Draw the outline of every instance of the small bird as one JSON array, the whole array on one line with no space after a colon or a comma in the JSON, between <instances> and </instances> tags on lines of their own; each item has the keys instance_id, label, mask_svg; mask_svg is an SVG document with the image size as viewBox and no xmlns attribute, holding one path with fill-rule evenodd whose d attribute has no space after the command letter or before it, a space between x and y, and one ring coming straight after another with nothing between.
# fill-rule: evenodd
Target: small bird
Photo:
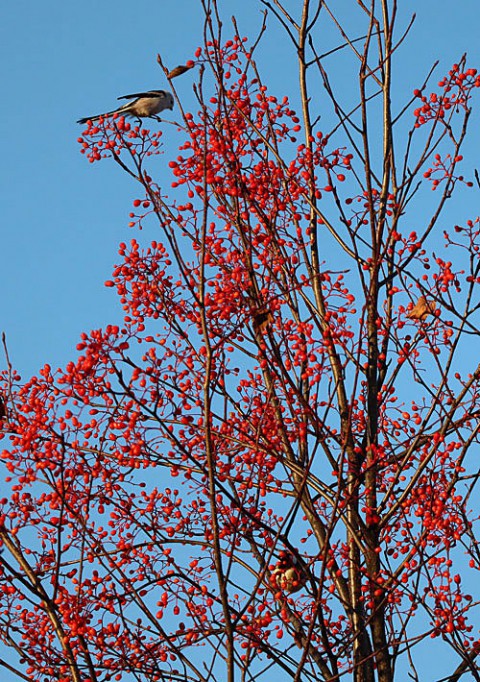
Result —
<instances>
[{"instance_id":1,"label":"small bird","mask_svg":"<svg viewBox=\"0 0 480 682\"><path fill-rule=\"evenodd\" d=\"M270 574L270 583L272 587L281 589L288 593L293 593L298 591L306 584L307 577L294 556L282 550L279 554L279 559Z\"/></svg>"},{"instance_id":2,"label":"small bird","mask_svg":"<svg viewBox=\"0 0 480 682\"><path fill-rule=\"evenodd\" d=\"M125 104L114 110L97 115L81 118L76 122L83 125L89 121L94 121L117 113L127 116L131 116L140 118L145 117L152 117L166 109L173 109L174 101L172 94L163 90L154 90L146 92L136 93L119 97L118 100L125 99L134 100Z\"/></svg>"}]
</instances>

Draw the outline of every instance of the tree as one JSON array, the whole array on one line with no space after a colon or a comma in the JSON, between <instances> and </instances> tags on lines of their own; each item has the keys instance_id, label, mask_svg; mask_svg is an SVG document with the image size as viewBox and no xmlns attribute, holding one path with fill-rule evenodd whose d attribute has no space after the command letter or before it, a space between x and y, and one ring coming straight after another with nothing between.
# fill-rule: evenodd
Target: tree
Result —
<instances>
[{"instance_id":1,"label":"tree","mask_svg":"<svg viewBox=\"0 0 480 682\"><path fill-rule=\"evenodd\" d=\"M236 25L224 27L215 0L204 0L206 41L191 63L172 72L159 60L176 96L175 76L194 72L198 113L185 112L177 96L181 154L168 164L175 181L170 182L162 154L162 124L153 131L116 115L88 125L79 142L91 162L110 157L141 186L130 226L155 228L156 241L122 243L111 282L125 309L124 321L83 335L77 358L60 371L47 367L24 383L9 362L3 375L1 408L5 496L1 501L0 638L17 653L18 663L1 663L26 680L260 680L264 679L387 682L408 674L417 680L416 658L434 639L449 656L445 680L479 679L477 656L480 647L478 602L467 592L480 567L477 520L480 366L470 350L479 334L479 217L442 229L449 260L436 256L447 200L478 189L461 169L473 95L480 78L464 56L435 84L430 74L411 96L398 97L391 69L412 25L397 28L398 10L395 0L356 4L354 26L323 3L306 0L292 12L278 1L265 2L265 20L257 36L247 41ZM256 57L278 25L298 56L298 114L288 98L271 95L261 76ZM346 55L356 82L339 88L330 74L334 60ZM328 21L339 32L336 47L321 53L320 38Z\"/></svg>"}]
</instances>

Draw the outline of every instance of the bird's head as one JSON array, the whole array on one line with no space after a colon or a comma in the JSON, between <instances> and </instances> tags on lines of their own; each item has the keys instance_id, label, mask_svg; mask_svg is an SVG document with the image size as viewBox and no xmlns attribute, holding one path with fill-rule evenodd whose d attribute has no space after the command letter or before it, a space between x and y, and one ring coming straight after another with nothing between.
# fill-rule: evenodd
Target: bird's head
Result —
<instances>
[{"instance_id":1,"label":"bird's head","mask_svg":"<svg viewBox=\"0 0 480 682\"><path fill-rule=\"evenodd\" d=\"M169 92L167 92L163 91L164 95L165 107L171 110L173 109L174 104L174 100L173 95Z\"/></svg>"}]
</instances>

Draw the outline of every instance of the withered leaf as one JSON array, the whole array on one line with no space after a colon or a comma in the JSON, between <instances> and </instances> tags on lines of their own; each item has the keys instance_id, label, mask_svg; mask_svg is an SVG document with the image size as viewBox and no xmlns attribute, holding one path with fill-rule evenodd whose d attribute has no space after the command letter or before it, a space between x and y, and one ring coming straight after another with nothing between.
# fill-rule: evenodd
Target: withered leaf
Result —
<instances>
[{"instance_id":1,"label":"withered leaf","mask_svg":"<svg viewBox=\"0 0 480 682\"><path fill-rule=\"evenodd\" d=\"M193 68L194 64L189 64L191 65L179 65L170 71L167 75L167 77L169 80L179 76L186 72L192 68Z\"/></svg>"},{"instance_id":2,"label":"withered leaf","mask_svg":"<svg viewBox=\"0 0 480 682\"><path fill-rule=\"evenodd\" d=\"M410 319L419 320L425 320L427 316L431 314L434 315L437 308L436 303L432 301L428 302L424 296L420 296L415 305L406 316Z\"/></svg>"}]
</instances>

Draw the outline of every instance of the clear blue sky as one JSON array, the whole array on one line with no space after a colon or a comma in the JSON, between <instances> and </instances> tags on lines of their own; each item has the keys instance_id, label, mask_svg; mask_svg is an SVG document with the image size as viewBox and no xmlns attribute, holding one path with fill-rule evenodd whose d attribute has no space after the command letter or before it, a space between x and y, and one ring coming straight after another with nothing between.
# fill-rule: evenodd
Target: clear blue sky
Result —
<instances>
[{"instance_id":1,"label":"clear blue sky","mask_svg":"<svg viewBox=\"0 0 480 682\"><path fill-rule=\"evenodd\" d=\"M136 0L83 0L79 3L62 0L16 0L3 7L0 37L2 71L1 184L0 331L6 331L11 359L26 379L46 362L57 368L73 358L80 333L122 319L114 290L103 287L118 259L117 246L137 234L126 226L132 201L137 195L137 189L112 161L90 165L80 153L77 139L82 129L75 119L111 108L119 94L169 86L155 59L159 50L171 68L189 59L202 40L202 14L199 0ZM479 0L399 0L405 12L416 11L418 16L413 35L404 51L401 83L409 92L421 82L433 60L441 59L440 75L467 50L470 65L480 69L480 23ZM288 69L286 43L265 43L258 56L268 85L277 96L291 95L296 86L294 61ZM256 0L218 0L225 16L225 36L229 32L228 18L236 12L242 33L248 35L261 22L260 7ZM196 108L189 73L176 81L186 110ZM480 160L480 116L475 115L469 155ZM158 158L158 164L167 164L176 151L167 144L167 155ZM331 0L332 4L347 6L356 0Z\"/></svg>"}]
</instances>

